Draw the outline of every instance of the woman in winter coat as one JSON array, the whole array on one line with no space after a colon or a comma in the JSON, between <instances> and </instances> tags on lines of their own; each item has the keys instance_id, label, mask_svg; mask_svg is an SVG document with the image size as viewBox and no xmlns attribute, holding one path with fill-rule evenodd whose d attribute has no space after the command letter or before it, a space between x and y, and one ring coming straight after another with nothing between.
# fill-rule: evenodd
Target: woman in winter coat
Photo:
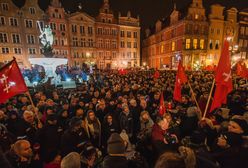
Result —
<instances>
[{"instance_id":1,"label":"woman in winter coat","mask_svg":"<svg viewBox=\"0 0 248 168\"><path fill-rule=\"evenodd\" d=\"M101 147L101 124L99 120L95 115L94 111L90 110L89 110L87 114L87 116L85 120L85 129L88 137L92 143L95 147Z\"/></svg>"}]
</instances>

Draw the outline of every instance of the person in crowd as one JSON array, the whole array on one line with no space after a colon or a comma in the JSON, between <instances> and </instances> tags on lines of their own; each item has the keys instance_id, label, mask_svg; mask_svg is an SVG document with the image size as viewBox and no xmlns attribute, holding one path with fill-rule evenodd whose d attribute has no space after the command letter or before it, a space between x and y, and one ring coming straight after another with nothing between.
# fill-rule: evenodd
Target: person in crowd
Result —
<instances>
[{"instance_id":1,"label":"person in crowd","mask_svg":"<svg viewBox=\"0 0 248 168\"><path fill-rule=\"evenodd\" d=\"M85 129L88 137L94 146L100 148L101 146L101 124L99 120L95 115L94 111L90 110L89 110L87 114L87 116L85 120Z\"/></svg>"},{"instance_id":2,"label":"person in crowd","mask_svg":"<svg viewBox=\"0 0 248 168\"><path fill-rule=\"evenodd\" d=\"M104 158L103 163L103 168L128 168L128 161L126 157L125 156L125 145L123 140L118 133L113 133L110 137L108 141L107 152L108 150L108 155Z\"/></svg>"},{"instance_id":3,"label":"person in crowd","mask_svg":"<svg viewBox=\"0 0 248 168\"><path fill-rule=\"evenodd\" d=\"M71 152L80 152L82 147L82 145L85 141L89 140L88 139L87 135L83 128L83 122L80 118L74 117L73 117L70 122L69 127L63 134L61 138L61 153L63 157Z\"/></svg>"},{"instance_id":4,"label":"person in crowd","mask_svg":"<svg viewBox=\"0 0 248 168\"><path fill-rule=\"evenodd\" d=\"M81 168L92 168L96 166L98 157L97 153L97 149L90 143L85 143L83 147L83 151L80 153L81 157Z\"/></svg>"},{"instance_id":5,"label":"person in crowd","mask_svg":"<svg viewBox=\"0 0 248 168\"><path fill-rule=\"evenodd\" d=\"M31 145L28 140L19 140L15 142L15 143L12 147L10 151L8 151L5 155L7 159L13 168L33 168L34 166L34 161L32 157L33 155Z\"/></svg>"},{"instance_id":6,"label":"person in crowd","mask_svg":"<svg viewBox=\"0 0 248 168\"><path fill-rule=\"evenodd\" d=\"M169 131L168 133L169 123L166 118L161 117L157 117L156 122L153 127L152 130L152 143L154 148L154 152L159 155L166 151L170 150L174 150L175 146L176 145L178 144L178 140L175 134L171 134Z\"/></svg>"},{"instance_id":7,"label":"person in crowd","mask_svg":"<svg viewBox=\"0 0 248 168\"><path fill-rule=\"evenodd\" d=\"M35 142L39 144L41 149L40 152L41 159L46 162L48 161L46 160L51 160L51 158L48 158L49 154L59 150L60 148L60 141L62 133L62 128L58 126L57 121L57 115L53 114L52 114L47 117L46 125L45 123L44 127L37 131L36 135ZM48 137L50 138L47 138Z\"/></svg>"},{"instance_id":8,"label":"person in crowd","mask_svg":"<svg viewBox=\"0 0 248 168\"><path fill-rule=\"evenodd\" d=\"M46 158L49 158L46 163L45 163L43 168L61 168L61 156L58 151L55 151L51 152L47 155L50 155Z\"/></svg>"},{"instance_id":9,"label":"person in crowd","mask_svg":"<svg viewBox=\"0 0 248 168\"><path fill-rule=\"evenodd\" d=\"M129 137L130 138L132 138L133 134L133 128L134 130L133 123L133 117L131 113L130 112L129 108L127 104L123 104L123 110L120 115L119 119L120 123L120 128L121 130L125 130Z\"/></svg>"},{"instance_id":10,"label":"person in crowd","mask_svg":"<svg viewBox=\"0 0 248 168\"><path fill-rule=\"evenodd\" d=\"M81 168L80 155L79 153L75 152L71 152L69 153L62 159L61 164L61 168Z\"/></svg>"},{"instance_id":11,"label":"person in crowd","mask_svg":"<svg viewBox=\"0 0 248 168\"><path fill-rule=\"evenodd\" d=\"M152 128L154 124L154 123L149 114L147 111L142 111L140 115L140 134L139 132L140 139L145 139L146 137L150 137L152 132Z\"/></svg>"}]
</instances>

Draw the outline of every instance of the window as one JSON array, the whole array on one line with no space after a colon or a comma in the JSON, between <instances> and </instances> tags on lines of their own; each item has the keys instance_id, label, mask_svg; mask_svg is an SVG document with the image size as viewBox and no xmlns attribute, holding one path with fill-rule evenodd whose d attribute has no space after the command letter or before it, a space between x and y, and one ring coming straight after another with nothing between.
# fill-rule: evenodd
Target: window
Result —
<instances>
[{"instance_id":1,"label":"window","mask_svg":"<svg viewBox=\"0 0 248 168\"><path fill-rule=\"evenodd\" d=\"M88 39L88 45L89 47L93 47L93 39Z\"/></svg>"},{"instance_id":2,"label":"window","mask_svg":"<svg viewBox=\"0 0 248 168\"><path fill-rule=\"evenodd\" d=\"M137 48L137 42L134 42L134 48ZM162 46L163 46L163 45L162 44Z\"/></svg>"},{"instance_id":3,"label":"window","mask_svg":"<svg viewBox=\"0 0 248 168\"><path fill-rule=\"evenodd\" d=\"M97 28L97 33L100 35L102 35L102 28Z\"/></svg>"},{"instance_id":4,"label":"window","mask_svg":"<svg viewBox=\"0 0 248 168\"><path fill-rule=\"evenodd\" d=\"M121 37L125 37L125 32L122 30L120 35Z\"/></svg>"},{"instance_id":5,"label":"window","mask_svg":"<svg viewBox=\"0 0 248 168\"><path fill-rule=\"evenodd\" d=\"M121 41L121 48L125 48L125 42L123 41Z\"/></svg>"},{"instance_id":6,"label":"window","mask_svg":"<svg viewBox=\"0 0 248 168\"><path fill-rule=\"evenodd\" d=\"M240 34L243 35L245 34L245 27L241 27L240 30Z\"/></svg>"},{"instance_id":7,"label":"window","mask_svg":"<svg viewBox=\"0 0 248 168\"><path fill-rule=\"evenodd\" d=\"M135 52L133 52L133 58L136 59L137 59L137 53Z\"/></svg>"},{"instance_id":8,"label":"window","mask_svg":"<svg viewBox=\"0 0 248 168\"><path fill-rule=\"evenodd\" d=\"M171 47L171 51L175 51L175 42L172 42Z\"/></svg>"},{"instance_id":9,"label":"window","mask_svg":"<svg viewBox=\"0 0 248 168\"><path fill-rule=\"evenodd\" d=\"M195 20L198 20L199 19L199 15L197 14L195 14Z\"/></svg>"},{"instance_id":10,"label":"window","mask_svg":"<svg viewBox=\"0 0 248 168\"><path fill-rule=\"evenodd\" d=\"M246 34L248 37L248 27L246 27Z\"/></svg>"},{"instance_id":11,"label":"window","mask_svg":"<svg viewBox=\"0 0 248 168\"><path fill-rule=\"evenodd\" d=\"M242 46L247 47L248 43L248 41L246 40L244 40L244 45Z\"/></svg>"},{"instance_id":12,"label":"window","mask_svg":"<svg viewBox=\"0 0 248 168\"><path fill-rule=\"evenodd\" d=\"M22 54L22 52L21 48L14 48L13 50L15 54Z\"/></svg>"},{"instance_id":13,"label":"window","mask_svg":"<svg viewBox=\"0 0 248 168\"><path fill-rule=\"evenodd\" d=\"M127 52L127 58L129 58L130 60L131 56L131 52Z\"/></svg>"},{"instance_id":14,"label":"window","mask_svg":"<svg viewBox=\"0 0 248 168\"><path fill-rule=\"evenodd\" d=\"M106 48L110 48L110 40L106 40L106 44L105 42L106 45Z\"/></svg>"},{"instance_id":15,"label":"window","mask_svg":"<svg viewBox=\"0 0 248 168\"><path fill-rule=\"evenodd\" d=\"M2 47L2 54L8 54L9 52L9 48L7 47Z\"/></svg>"},{"instance_id":16,"label":"window","mask_svg":"<svg viewBox=\"0 0 248 168\"><path fill-rule=\"evenodd\" d=\"M66 31L66 27L65 24L60 24L60 31Z\"/></svg>"},{"instance_id":17,"label":"window","mask_svg":"<svg viewBox=\"0 0 248 168\"><path fill-rule=\"evenodd\" d=\"M12 34L12 42L15 43L20 43L20 35L18 34Z\"/></svg>"},{"instance_id":18,"label":"window","mask_svg":"<svg viewBox=\"0 0 248 168\"><path fill-rule=\"evenodd\" d=\"M209 42L209 48L212 49L213 49L213 43L211 39Z\"/></svg>"},{"instance_id":19,"label":"window","mask_svg":"<svg viewBox=\"0 0 248 168\"><path fill-rule=\"evenodd\" d=\"M186 49L190 49L191 47L191 39L186 39Z\"/></svg>"},{"instance_id":20,"label":"window","mask_svg":"<svg viewBox=\"0 0 248 168\"><path fill-rule=\"evenodd\" d=\"M131 38L131 32L129 30L127 33L127 37L130 38Z\"/></svg>"},{"instance_id":21,"label":"window","mask_svg":"<svg viewBox=\"0 0 248 168\"><path fill-rule=\"evenodd\" d=\"M127 48L131 48L131 42L127 42Z\"/></svg>"},{"instance_id":22,"label":"window","mask_svg":"<svg viewBox=\"0 0 248 168\"><path fill-rule=\"evenodd\" d=\"M84 26L80 26L80 32L81 34L85 34L85 30Z\"/></svg>"},{"instance_id":23,"label":"window","mask_svg":"<svg viewBox=\"0 0 248 168\"><path fill-rule=\"evenodd\" d=\"M50 23L50 26L52 30L56 30L56 23L52 23L54 22Z\"/></svg>"},{"instance_id":24,"label":"window","mask_svg":"<svg viewBox=\"0 0 248 168\"><path fill-rule=\"evenodd\" d=\"M35 44L35 39L34 35L27 35L27 43L30 44Z\"/></svg>"},{"instance_id":25,"label":"window","mask_svg":"<svg viewBox=\"0 0 248 168\"><path fill-rule=\"evenodd\" d=\"M8 41L7 34L5 33L0 33L0 43L7 43Z\"/></svg>"},{"instance_id":26,"label":"window","mask_svg":"<svg viewBox=\"0 0 248 168\"><path fill-rule=\"evenodd\" d=\"M77 25L72 25L72 32L75 33L77 32Z\"/></svg>"},{"instance_id":27,"label":"window","mask_svg":"<svg viewBox=\"0 0 248 168\"><path fill-rule=\"evenodd\" d=\"M30 14L33 14L33 16L36 12L34 7L30 7L29 10Z\"/></svg>"},{"instance_id":28,"label":"window","mask_svg":"<svg viewBox=\"0 0 248 168\"><path fill-rule=\"evenodd\" d=\"M36 54L36 49L34 48L29 48L28 51L29 54Z\"/></svg>"},{"instance_id":29,"label":"window","mask_svg":"<svg viewBox=\"0 0 248 168\"><path fill-rule=\"evenodd\" d=\"M73 46L78 46L78 38L77 37L73 37L72 42L73 40Z\"/></svg>"},{"instance_id":30,"label":"window","mask_svg":"<svg viewBox=\"0 0 248 168\"><path fill-rule=\"evenodd\" d=\"M214 28L211 28L211 34L214 34Z\"/></svg>"},{"instance_id":31,"label":"window","mask_svg":"<svg viewBox=\"0 0 248 168\"><path fill-rule=\"evenodd\" d=\"M116 52L112 52L112 58L115 59L116 59L117 55L117 53Z\"/></svg>"},{"instance_id":32,"label":"window","mask_svg":"<svg viewBox=\"0 0 248 168\"><path fill-rule=\"evenodd\" d=\"M243 39L240 39L239 42L239 47L243 47Z\"/></svg>"},{"instance_id":33,"label":"window","mask_svg":"<svg viewBox=\"0 0 248 168\"><path fill-rule=\"evenodd\" d=\"M137 38L137 32L133 32L134 39L135 38Z\"/></svg>"},{"instance_id":34,"label":"window","mask_svg":"<svg viewBox=\"0 0 248 168\"><path fill-rule=\"evenodd\" d=\"M11 26L18 26L18 22L16 18L10 18L9 21Z\"/></svg>"},{"instance_id":35,"label":"window","mask_svg":"<svg viewBox=\"0 0 248 168\"><path fill-rule=\"evenodd\" d=\"M33 21L31 20L25 20L26 29L27 28L32 28L33 26Z\"/></svg>"},{"instance_id":36,"label":"window","mask_svg":"<svg viewBox=\"0 0 248 168\"><path fill-rule=\"evenodd\" d=\"M205 43L204 45L205 41L206 40L202 39L200 41L200 49L204 49L205 47L204 48Z\"/></svg>"},{"instance_id":37,"label":"window","mask_svg":"<svg viewBox=\"0 0 248 168\"><path fill-rule=\"evenodd\" d=\"M219 49L219 40L216 40L215 45L215 49Z\"/></svg>"},{"instance_id":38,"label":"window","mask_svg":"<svg viewBox=\"0 0 248 168\"><path fill-rule=\"evenodd\" d=\"M92 27L88 27L88 34L91 35L93 34L93 28Z\"/></svg>"},{"instance_id":39,"label":"window","mask_svg":"<svg viewBox=\"0 0 248 168\"><path fill-rule=\"evenodd\" d=\"M112 42L112 48L116 49L117 47L117 43L114 39Z\"/></svg>"},{"instance_id":40,"label":"window","mask_svg":"<svg viewBox=\"0 0 248 168\"><path fill-rule=\"evenodd\" d=\"M197 39L193 39L193 48L196 49L198 48L198 40Z\"/></svg>"},{"instance_id":41,"label":"window","mask_svg":"<svg viewBox=\"0 0 248 168\"><path fill-rule=\"evenodd\" d=\"M4 11L8 11L9 9L9 7L7 3L1 3L2 10Z\"/></svg>"},{"instance_id":42,"label":"window","mask_svg":"<svg viewBox=\"0 0 248 168\"><path fill-rule=\"evenodd\" d=\"M219 36L220 32L220 29L217 29L217 33Z\"/></svg>"},{"instance_id":43,"label":"window","mask_svg":"<svg viewBox=\"0 0 248 168\"><path fill-rule=\"evenodd\" d=\"M0 27L2 24L2 26L6 24L5 21L5 17L2 17L1 15L0 20Z\"/></svg>"}]
</instances>

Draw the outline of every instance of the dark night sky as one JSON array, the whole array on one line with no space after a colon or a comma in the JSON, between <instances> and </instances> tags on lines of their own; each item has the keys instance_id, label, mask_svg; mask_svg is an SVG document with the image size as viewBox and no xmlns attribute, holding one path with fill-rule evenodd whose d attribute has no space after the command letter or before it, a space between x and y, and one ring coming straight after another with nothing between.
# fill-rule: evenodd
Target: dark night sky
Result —
<instances>
[{"instance_id":1,"label":"dark night sky","mask_svg":"<svg viewBox=\"0 0 248 168\"><path fill-rule=\"evenodd\" d=\"M175 1L179 10L188 6L193 0L109 0L110 2L111 8L117 16L119 10L123 15L127 15L126 14L129 9L134 17L140 14L142 31L152 25L158 20L168 16L171 11L173 7L173 1ZM63 5L66 10L74 11L77 7L80 2L81 2L84 10L90 15L95 16L98 14L98 11L102 4L104 0L61 0ZM248 8L248 0L203 0L205 8L206 8L208 12L210 4L218 3L226 7L226 9L233 7L240 9ZM49 4L50 0L39 0L39 3L42 9L46 9L47 5ZM19 6L23 5L24 0L14 0Z\"/></svg>"}]
</instances>

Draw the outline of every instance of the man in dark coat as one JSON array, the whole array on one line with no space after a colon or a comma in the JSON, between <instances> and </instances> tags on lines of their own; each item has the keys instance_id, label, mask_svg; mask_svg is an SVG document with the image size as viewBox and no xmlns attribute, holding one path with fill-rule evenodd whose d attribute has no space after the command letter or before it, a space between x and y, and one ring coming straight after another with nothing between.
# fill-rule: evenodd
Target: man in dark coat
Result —
<instances>
[{"instance_id":1,"label":"man in dark coat","mask_svg":"<svg viewBox=\"0 0 248 168\"><path fill-rule=\"evenodd\" d=\"M80 152L83 142L88 140L86 133L82 127L82 121L80 118L74 117L73 117L70 122L70 128L63 133L61 140L61 144L62 156L64 156L71 152Z\"/></svg>"},{"instance_id":2,"label":"man in dark coat","mask_svg":"<svg viewBox=\"0 0 248 168\"><path fill-rule=\"evenodd\" d=\"M128 168L128 161L125 156L124 154L125 152L125 146L124 142L118 133L113 133L110 137L108 141L108 145L107 150L109 155L106 156L103 161L103 168Z\"/></svg>"}]
</instances>

